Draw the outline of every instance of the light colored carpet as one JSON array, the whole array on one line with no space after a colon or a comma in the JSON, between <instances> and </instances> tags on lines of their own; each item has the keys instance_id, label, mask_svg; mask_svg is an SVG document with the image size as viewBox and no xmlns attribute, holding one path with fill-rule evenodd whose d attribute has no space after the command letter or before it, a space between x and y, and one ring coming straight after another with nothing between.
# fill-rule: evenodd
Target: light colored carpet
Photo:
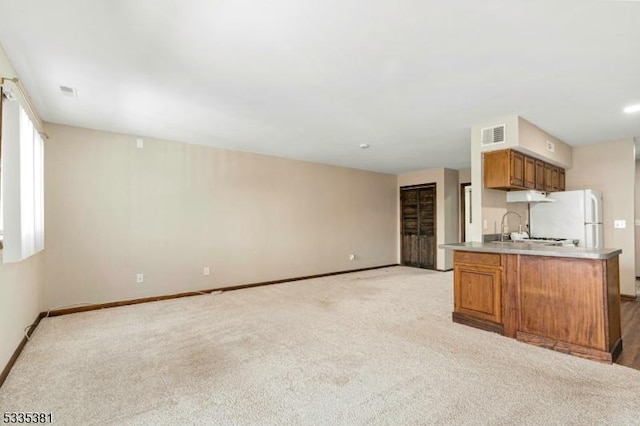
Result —
<instances>
[{"instance_id":1,"label":"light colored carpet","mask_svg":"<svg viewBox=\"0 0 640 426\"><path fill-rule=\"evenodd\" d=\"M452 274L396 267L224 293L214 296L200 296L43 319L0 391L0 411L53 412L54 424L323 424L577 424L640 424L640 372L617 365L606 365L527 345L501 336L452 323Z\"/></svg>"}]
</instances>

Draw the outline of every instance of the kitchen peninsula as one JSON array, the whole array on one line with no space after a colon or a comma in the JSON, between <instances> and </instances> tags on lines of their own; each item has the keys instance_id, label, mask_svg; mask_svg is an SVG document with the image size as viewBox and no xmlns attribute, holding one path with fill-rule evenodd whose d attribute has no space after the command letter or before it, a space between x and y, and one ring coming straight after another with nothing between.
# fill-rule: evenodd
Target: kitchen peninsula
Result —
<instances>
[{"instance_id":1,"label":"kitchen peninsula","mask_svg":"<svg viewBox=\"0 0 640 426\"><path fill-rule=\"evenodd\" d=\"M622 351L618 255L622 250L612 249L592 249L509 242L440 244L440 248L454 250L454 310L451 316L454 322L495 332L532 344L598 361L613 362Z\"/></svg>"}]
</instances>

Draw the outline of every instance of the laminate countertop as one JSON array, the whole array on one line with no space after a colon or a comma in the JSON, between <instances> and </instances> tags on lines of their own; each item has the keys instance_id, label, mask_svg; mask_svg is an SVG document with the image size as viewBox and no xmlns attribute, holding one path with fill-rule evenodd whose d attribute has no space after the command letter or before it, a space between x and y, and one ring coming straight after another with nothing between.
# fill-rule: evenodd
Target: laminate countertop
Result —
<instances>
[{"instance_id":1,"label":"laminate countertop","mask_svg":"<svg viewBox=\"0 0 640 426\"><path fill-rule=\"evenodd\" d=\"M578 247L554 246L520 242L508 242L492 241L490 242L473 242L442 244L438 246L441 249L459 250L463 251L526 255L539 256L562 257L604 260L620 255L623 251L620 249L611 249L607 248L597 249Z\"/></svg>"}]
</instances>

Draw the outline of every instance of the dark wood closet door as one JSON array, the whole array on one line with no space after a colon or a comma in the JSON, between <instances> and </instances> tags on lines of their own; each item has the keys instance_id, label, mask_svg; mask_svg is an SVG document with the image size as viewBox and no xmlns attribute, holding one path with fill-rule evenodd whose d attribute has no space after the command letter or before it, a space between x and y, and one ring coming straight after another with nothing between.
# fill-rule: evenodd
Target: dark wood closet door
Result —
<instances>
[{"instance_id":1,"label":"dark wood closet door","mask_svg":"<svg viewBox=\"0 0 640 426\"><path fill-rule=\"evenodd\" d=\"M401 189L402 220L402 265L431 269L435 269L436 238L435 225L435 185L421 187Z\"/></svg>"}]
</instances>

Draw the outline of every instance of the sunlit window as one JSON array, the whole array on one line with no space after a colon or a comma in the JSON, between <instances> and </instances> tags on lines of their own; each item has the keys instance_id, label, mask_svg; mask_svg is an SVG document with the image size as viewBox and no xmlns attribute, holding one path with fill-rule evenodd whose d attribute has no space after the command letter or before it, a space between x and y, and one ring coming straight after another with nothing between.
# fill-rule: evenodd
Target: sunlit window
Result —
<instances>
[{"instance_id":1,"label":"sunlit window","mask_svg":"<svg viewBox=\"0 0 640 426\"><path fill-rule=\"evenodd\" d=\"M21 261L44 249L44 237L43 160L44 150L42 138L28 115L18 101L5 99L2 104L2 135L0 152L1 158L1 177L0 202L1 206L0 225L3 235L3 259L4 263Z\"/></svg>"}]
</instances>

